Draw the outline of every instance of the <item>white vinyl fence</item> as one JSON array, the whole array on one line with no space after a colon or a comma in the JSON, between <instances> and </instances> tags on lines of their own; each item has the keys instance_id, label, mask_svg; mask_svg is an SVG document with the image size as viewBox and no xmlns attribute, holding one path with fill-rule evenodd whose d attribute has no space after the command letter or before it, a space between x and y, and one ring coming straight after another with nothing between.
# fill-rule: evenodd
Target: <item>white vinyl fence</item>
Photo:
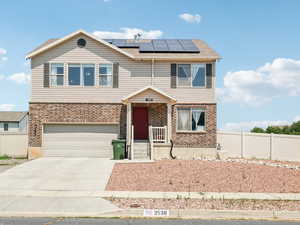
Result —
<instances>
[{"instance_id":1,"label":"white vinyl fence","mask_svg":"<svg viewBox=\"0 0 300 225\"><path fill-rule=\"evenodd\" d=\"M14 132L15 133L9 132L0 132L0 155L7 155L11 157L27 157L28 140L28 136L26 133L22 133Z\"/></svg>"},{"instance_id":2,"label":"white vinyl fence","mask_svg":"<svg viewBox=\"0 0 300 225\"><path fill-rule=\"evenodd\" d=\"M288 135L266 134L254 133L236 132L232 132L218 131L217 136L217 141L221 146L222 150L226 152L226 157L247 158L266 159L288 161L300 161L300 136L294 135Z\"/></svg>"}]
</instances>

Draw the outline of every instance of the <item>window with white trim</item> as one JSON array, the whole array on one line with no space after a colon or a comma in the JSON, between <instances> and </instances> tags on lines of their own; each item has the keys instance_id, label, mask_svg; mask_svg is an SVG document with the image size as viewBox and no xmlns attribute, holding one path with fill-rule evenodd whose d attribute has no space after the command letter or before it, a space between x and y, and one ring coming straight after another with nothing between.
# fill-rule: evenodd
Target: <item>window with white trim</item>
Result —
<instances>
[{"instance_id":1,"label":"window with white trim","mask_svg":"<svg viewBox=\"0 0 300 225\"><path fill-rule=\"evenodd\" d=\"M204 64L178 64L178 77L177 75L178 83L178 87L205 87L206 85L206 65Z\"/></svg>"},{"instance_id":2,"label":"window with white trim","mask_svg":"<svg viewBox=\"0 0 300 225\"><path fill-rule=\"evenodd\" d=\"M205 129L205 110L201 108L177 108L177 131L204 131Z\"/></svg>"},{"instance_id":3,"label":"window with white trim","mask_svg":"<svg viewBox=\"0 0 300 225\"><path fill-rule=\"evenodd\" d=\"M50 72L50 86L63 86L64 84L64 64L62 63L51 63Z\"/></svg>"},{"instance_id":4,"label":"window with white trim","mask_svg":"<svg viewBox=\"0 0 300 225\"><path fill-rule=\"evenodd\" d=\"M113 65L111 64L100 64L99 67L99 85L102 86L107 87L111 87L112 85L112 79Z\"/></svg>"},{"instance_id":5,"label":"window with white trim","mask_svg":"<svg viewBox=\"0 0 300 225\"><path fill-rule=\"evenodd\" d=\"M95 82L95 65L93 64L68 64L68 77L69 85L74 86L94 86Z\"/></svg>"}]
</instances>

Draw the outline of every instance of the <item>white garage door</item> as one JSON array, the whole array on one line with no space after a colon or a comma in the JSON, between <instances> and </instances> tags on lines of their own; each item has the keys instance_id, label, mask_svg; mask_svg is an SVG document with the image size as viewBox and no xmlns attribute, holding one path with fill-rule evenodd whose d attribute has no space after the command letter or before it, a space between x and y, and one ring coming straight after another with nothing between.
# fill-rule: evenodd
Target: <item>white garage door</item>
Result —
<instances>
[{"instance_id":1,"label":"white garage door","mask_svg":"<svg viewBox=\"0 0 300 225\"><path fill-rule=\"evenodd\" d=\"M113 153L112 149L111 140L118 138L119 129L119 125L67 125L49 124L44 126L43 143L42 148L44 156L50 157L48 156L58 157L60 156L65 157L91 157L112 158Z\"/></svg>"}]
</instances>

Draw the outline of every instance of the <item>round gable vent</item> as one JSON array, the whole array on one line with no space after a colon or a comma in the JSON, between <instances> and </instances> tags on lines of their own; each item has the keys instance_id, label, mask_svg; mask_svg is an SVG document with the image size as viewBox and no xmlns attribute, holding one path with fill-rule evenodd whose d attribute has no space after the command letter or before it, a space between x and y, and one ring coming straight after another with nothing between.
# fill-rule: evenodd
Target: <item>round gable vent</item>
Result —
<instances>
[{"instance_id":1,"label":"round gable vent","mask_svg":"<svg viewBox=\"0 0 300 225\"><path fill-rule=\"evenodd\" d=\"M82 48L86 46L86 40L82 38L78 39L77 43L78 47Z\"/></svg>"}]
</instances>

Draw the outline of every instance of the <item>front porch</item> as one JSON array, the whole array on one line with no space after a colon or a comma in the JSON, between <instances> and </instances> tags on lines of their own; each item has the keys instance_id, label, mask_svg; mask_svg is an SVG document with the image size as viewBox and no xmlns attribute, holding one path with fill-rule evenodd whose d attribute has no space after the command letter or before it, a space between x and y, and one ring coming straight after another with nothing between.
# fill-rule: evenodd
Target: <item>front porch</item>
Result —
<instances>
[{"instance_id":1,"label":"front porch","mask_svg":"<svg viewBox=\"0 0 300 225\"><path fill-rule=\"evenodd\" d=\"M146 87L122 100L127 107L126 136L126 140L128 148L128 157L131 159L143 158L154 159L154 152L153 144L162 144L168 146L172 137L172 105L177 101L161 91L151 87Z\"/></svg>"}]
</instances>

